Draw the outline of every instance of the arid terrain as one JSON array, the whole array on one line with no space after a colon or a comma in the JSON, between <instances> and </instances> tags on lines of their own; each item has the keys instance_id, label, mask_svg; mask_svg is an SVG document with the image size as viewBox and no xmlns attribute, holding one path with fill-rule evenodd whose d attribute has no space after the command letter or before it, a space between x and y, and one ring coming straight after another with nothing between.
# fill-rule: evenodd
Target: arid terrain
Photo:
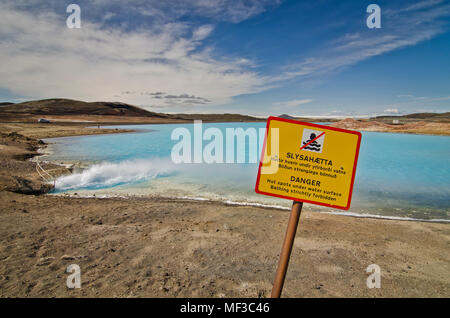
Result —
<instances>
[{"instance_id":1,"label":"arid terrain","mask_svg":"<svg viewBox=\"0 0 450 318\"><path fill-rule=\"evenodd\" d=\"M12 103L0 103L0 123L23 123L36 124L41 118L51 122L29 127L40 127L44 129L45 125L49 126L68 127L72 126L72 128L59 128L63 135L68 135L62 131L71 130L75 127L80 127L97 125L146 124L181 123L191 123L195 120L201 120L207 122L265 122L266 118L237 114L170 114L151 112L138 107L122 103L112 102L87 102L65 99L48 99L44 100L30 101L16 104ZM285 114L279 117L308 122L332 122L332 126L347 129L367 131L424 134L443 135L450 135L450 113L419 113L400 116L381 116L365 119L349 119L339 120L335 118L319 118L293 117ZM101 133L101 131L84 130L77 134ZM54 127L48 130L55 131Z\"/></svg>"},{"instance_id":2,"label":"arid terrain","mask_svg":"<svg viewBox=\"0 0 450 318\"><path fill-rule=\"evenodd\" d=\"M0 128L0 297L269 297L289 214L286 210L227 205L222 203L173 200L158 198L86 198L48 195L53 185L44 182L36 171L36 163L29 160L39 154L38 149L46 146L41 138L104 133L121 133L129 130L95 128L92 123L72 122L72 115L60 115L62 122L38 123L34 120L3 119ZM450 224L359 218L326 214L305 210L302 214L289 268L283 296L288 297L450 297ZM68 289L66 267L71 264L78 264L81 270L81 289ZM378 264L381 269L381 288L369 289L366 285L368 274L365 269L371 264ZM368 129L359 121L347 120L334 124L339 127L354 129ZM53 175L69 174L71 170L57 165L41 164ZM149 118L159 123L161 119L139 117L144 122ZM115 116L128 119L137 117Z\"/></svg>"},{"instance_id":3,"label":"arid terrain","mask_svg":"<svg viewBox=\"0 0 450 318\"><path fill-rule=\"evenodd\" d=\"M24 195L1 191L0 236L0 297L259 297L269 297L288 218L288 211L248 207L229 206L216 203L154 199L95 199ZM368 219L304 212L301 217L284 290L283 297L450 297L449 225L445 224ZM69 264L79 264L81 271L81 289L72 290L66 287L66 269ZM378 264L381 269L381 289L368 289L366 267L371 264Z\"/></svg>"},{"instance_id":4,"label":"arid terrain","mask_svg":"<svg viewBox=\"0 0 450 318\"><path fill-rule=\"evenodd\" d=\"M0 297L269 297L289 213L281 210L227 205L221 203L172 200L157 198L85 198L44 195L51 187L40 179L35 169L35 163L29 160L43 144L39 138L73 134L111 132L77 126L46 125L40 129L38 124L0 124L3 132L0 139L1 154L0 175ZM449 224L357 218L303 211L291 259L283 296L288 297L450 297L450 292L450 228ZM80 265L82 286L80 290L66 288L66 267L71 264ZM372 263L381 266L381 289L368 289L366 267ZM65 168L46 164L45 169L56 175L70 172Z\"/></svg>"}]
</instances>

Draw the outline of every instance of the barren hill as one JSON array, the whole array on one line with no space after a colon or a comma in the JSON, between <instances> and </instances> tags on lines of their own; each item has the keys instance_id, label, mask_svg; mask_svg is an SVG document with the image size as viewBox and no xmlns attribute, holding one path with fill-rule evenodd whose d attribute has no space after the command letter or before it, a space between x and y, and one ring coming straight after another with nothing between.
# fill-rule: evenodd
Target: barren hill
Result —
<instances>
[{"instance_id":1,"label":"barren hill","mask_svg":"<svg viewBox=\"0 0 450 318\"><path fill-rule=\"evenodd\" d=\"M35 122L40 118L45 118L57 122L81 122L110 123L166 123L191 122L195 119L212 122L227 122L262 121L266 120L249 116L237 114L167 114L148 111L139 107L123 103L113 102L88 102L66 99L46 99L44 100L30 101L16 104L10 103L1 103L0 112L0 121L9 122Z\"/></svg>"},{"instance_id":2,"label":"barren hill","mask_svg":"<svg viewBox=\"0 0 450 318\"><path fill-rule=\"evenodd\" d=\"M55 98L50 99L31 101L16 104L5 102L0 103L0 122L22 122L35 123L38 119L43 118L56 122L67 124L74 122L86 122L104 124L121 124L170 123L192 122L194 120L202 120L206 122L264 122L267 118L259 118L246 115L225 113L226 114L188 114L184 113L174 114L168 114L148 111L142 108L124 103L114 102L87 102L68 99ZM437 125L446 123L450 125L450 112L445 113L419 113L400 116L381 116L364 120L347 120L338 124L350 128L356 126L360 129L376 131L387 131L391 129L401 132L411 129L415 132L422 129L425 123L416 123L419 121L428 123L425 128L433 133L446 129L449 125ZM283 113L279 117L309 122L336 122L337 118L312 118L294 117ZM401 124L396 126L391 125L395 119ZM450 134L448 131L441 134ZM416 127L409 126L414 123Z\"/></svg>"},{"instance_id":3,"label":"barren hill","mask_svg":"<svg viewBox=\"0 0 450 318\"><path fill-rule=\"evenodd\" d=\"M123 116L146 117L155 117L166 118L167 115L147 111L141 108L123 103L103 102L88 102L66 99L47 99L45 100L40 100L8 105L3 106L1 110L2 113L39 115L84 115Z\"/></svg>"}]
</instances>

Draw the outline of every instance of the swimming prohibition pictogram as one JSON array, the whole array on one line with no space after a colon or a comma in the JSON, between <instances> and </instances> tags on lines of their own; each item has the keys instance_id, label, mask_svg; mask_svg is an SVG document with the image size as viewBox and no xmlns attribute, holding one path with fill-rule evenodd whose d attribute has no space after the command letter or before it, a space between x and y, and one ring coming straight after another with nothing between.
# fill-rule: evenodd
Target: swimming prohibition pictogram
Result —
<instances>
[{"instance_id":1,"label":"swimming prohibition pictogram","mask_svg":"<svg viewBox=\"0 0 450 318\"><path fill-rule=\"evenodd\" d=\"M302 141L302 145L303 144L300 150L304 150L303 149L312 151L321 152L321 146L322 146L317 140L325 134L325 132L323 132L317 136L317 134L313 132L313 133L310 134L309 139L305 140L307 141Z\"/></svg>"}]
</instances>

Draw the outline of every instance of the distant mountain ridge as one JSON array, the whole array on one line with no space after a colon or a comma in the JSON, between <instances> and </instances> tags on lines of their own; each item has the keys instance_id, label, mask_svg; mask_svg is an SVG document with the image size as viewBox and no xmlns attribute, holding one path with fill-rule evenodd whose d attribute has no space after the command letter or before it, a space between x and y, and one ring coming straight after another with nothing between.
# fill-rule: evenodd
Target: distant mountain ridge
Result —
<instances>
[{"instance_id":1,"label":"distant mountain ridge","mask_svg":"<svg viewBox=\"0 0 450 318\"><path fill-rule=\"evenodd\" d=\"M389 115L377 116L376 118L382 119L385 118L395 118L399 119L403 118L420 119L450 119L450 112L446 112L444 113L416 113L405 115L398 115L392 116L394 115Z\"/></svg>"},{"instance_id":2,"label":"distant mountain ridge","mask_svg":"<svg viewBox=\"0 0 450 318\"><path fill-rule=\"evenodd\" d=\"M265 121L265 118L259 118L246 115L224 113L226 114L187 114L183 113L173 114L169 114L149 111L139 107L124 103L118 102L87 102L75 100L59 98L30 101L15 104L7 102L0 103L0 120L23 120L27 118L34 117L33 121L38 117L72 118L91 117L85 120L96 121L99 116L104 116L110 119L113 118L122 119L119 121L130 121L134 118L140 118L144 121L164 121L169 122L191 121L195 119L212 122L258 122ZM379 120L384 122L388 122L396 119L403 120L407 122L420 120L424 121L445 122L450 122L450 112L444 113L417 113L404 115L376 116L368 120ZM294 120L322 122L325 121L337 121L336 119L330 118L316 118L296 117L281 113L278 117Z\"/></svg>"},{"instance_id":3,"label":"distant mountain ridge","mask_svg":"<svg viewBox=\"0 0 450 318\"><path fill-rule=\"evenodd\" d=\"M31 101L16 104L6 105L1 108L2 112L21 114L46 115L90 115L119 116L152 117L157 117L166 118L168 115L148 111L138 107L123 103L109 102L88 102L66 99L47 99L43 100Z\"/></svg>"},{"instance_id":4,"label":"distant mountain ridge","mask_svg":"<svg viewBox=\"0 0 450 318\"><path fill-rule=\"evenodd\" d=\"M88 120L97 120L91 117L105 116L110 119L113 118L128 120L135 118L147 119L153 122L156 120L168 121L172 122L189 121L196 119L207 121L265 121L263 119L245 115L224 113L226 114L168 114L148 111L142 108L124 103L116 102L87 102L75 100L58 98L48 99L24 102L15 104L13 103L0 103L0 119L13 120L20 120L29 117L35 117L76 118L83 117Z\"/></svg>"},{"instance_id":5,"label":"distant mountain ridge","mask_svg":"<svg viewBox=\"0 0 450 318\"><path fill-rule=\"evenodd\" d=\"M299 118L291 116L287 114L283 114L278 116L280 118L292 120L296 120Z\"/></svg>"}]
</instances>

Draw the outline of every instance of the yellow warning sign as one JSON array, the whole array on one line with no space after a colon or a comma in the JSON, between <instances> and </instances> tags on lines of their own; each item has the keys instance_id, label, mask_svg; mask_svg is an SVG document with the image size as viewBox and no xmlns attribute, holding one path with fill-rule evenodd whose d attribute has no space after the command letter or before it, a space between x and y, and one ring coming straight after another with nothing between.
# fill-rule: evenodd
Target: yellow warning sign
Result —
<instances>
[{"instance_id":1,"label":"yellow warning sign","mask_svg":"<svg viewBox=\"0 0 450 318\"><path fill-rule=\"evenodd\" d=\"M265 140L261 157L255 189L258 193L298 201L322 205L345 210L349 209L351 200L361 138L362 133L328 126L314 124L274 117L268 117Z\"/></svg>"}]
</instances>

